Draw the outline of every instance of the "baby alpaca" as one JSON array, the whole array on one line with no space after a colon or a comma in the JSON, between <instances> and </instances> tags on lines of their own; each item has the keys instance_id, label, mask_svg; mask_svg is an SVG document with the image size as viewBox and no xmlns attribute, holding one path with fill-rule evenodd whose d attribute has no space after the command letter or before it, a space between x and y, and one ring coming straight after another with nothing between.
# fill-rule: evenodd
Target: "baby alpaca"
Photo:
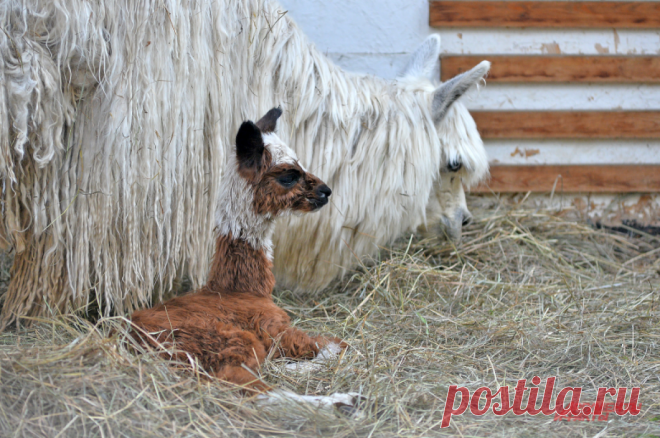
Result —
<instances>
[{"instance_id":1,"label":"baby alpaca","mask_svg":"<svg viewBox=\"0 0 660 438\"><path fill-rule=\"evenodd\" d=\"M153 308L135 312L131 317L135 330L132 335L141 342L173 350L169 357L188 362L187 355L196 358L205 370L218 378L257 392L268 391L270 387L254 376L273 347L273 357L312 358L325 346L336 349L342 344L339 339L308 335L290 326L290 317L273 302L271 294L275 283L272 267L271 239L275 218L293 212L314 212L327 205L331 190L320 179L305 170L297 161L296 154L273 133L282 110L274 107L256 124L248 120L242 124L236 138L236 155L229 159L224 173L217 220L218 235L214 258L207 284L196 292L170 300Z\"/></svg>"}]
</instances>

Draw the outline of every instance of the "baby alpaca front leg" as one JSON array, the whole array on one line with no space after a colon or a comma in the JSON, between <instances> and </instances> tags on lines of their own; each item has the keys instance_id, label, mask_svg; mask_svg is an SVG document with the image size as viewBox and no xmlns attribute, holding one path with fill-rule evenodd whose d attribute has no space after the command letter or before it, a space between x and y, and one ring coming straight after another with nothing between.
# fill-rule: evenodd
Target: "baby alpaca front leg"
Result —
<instances>
[{"instance_id":1,"label":"baby alpaca front leg","mask_svg":"<svg viewBox=\"0 0 660 438\"><path fill-rule=\"evenodd\" d=\"M205 346L203 362L205 368L215 369L214 377L239 385L243 385L245 389L257 392L266 392L272 388L255 376L266 357L266 350L263 344L254 333L240 329L230 324L217 323L211 336L214 341Z\"/></svg>"}]
</instances>

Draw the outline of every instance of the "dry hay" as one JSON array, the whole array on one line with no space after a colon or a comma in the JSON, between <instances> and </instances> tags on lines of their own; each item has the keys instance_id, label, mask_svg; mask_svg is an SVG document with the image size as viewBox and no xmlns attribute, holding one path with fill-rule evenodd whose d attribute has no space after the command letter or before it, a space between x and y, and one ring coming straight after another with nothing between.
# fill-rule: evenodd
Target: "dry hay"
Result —
<instances>
[{"instance_id":1,"label":"dry hay","mask_svg":"<svg viewBox=\"0 0 660 438\"><path fill-rule=\"evenodd\" d=\"M353 348L327 369L302 378L283 373L282 362L268 362L263 370L267 380L277 386L311 394L362 391L372 404L358 419L337 412L317 413L309 407L292 406L264 409L237 395L234 390L199 377L203 373L178 370L150 354L134 355L108 331L123 324L120 319L105 319L94 324L76 317L63 317L0 336L0 431L2 436L102 436L106 437L193 436L465 436L660 436L660 356L658 352L660 312L660 238L648 235L612 233L547 212L495 205L475 212L479 220L467 229L463 244L458 249L445 242L412 238L383 253L381 262L356 272L352 278L321 297L301 297L285 291L278 294L279 303L293 315L298 327L344 337ZM448 385L455 384L474 389L481 386L515 385L517 378L558 376L557 387L582 386L584 401L594 401L597 386L641 386L642 414L636 417L610 415L607 422L554 422L552 416L454 416L450 429L439 429Z\"/></svg>"}]
</instances>

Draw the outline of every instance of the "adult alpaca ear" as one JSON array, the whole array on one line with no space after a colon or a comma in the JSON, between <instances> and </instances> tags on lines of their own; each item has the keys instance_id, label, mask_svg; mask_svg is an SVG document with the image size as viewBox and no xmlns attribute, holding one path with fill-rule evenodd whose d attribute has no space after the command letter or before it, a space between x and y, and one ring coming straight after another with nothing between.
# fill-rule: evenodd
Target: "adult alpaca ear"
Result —
<instances>
[{"instance_id":1,"label":"adult alpaca ear","mask_svg":"<svg viewBox=\"0 0 660 438\"><path fill-rule=\"evenodd\" d=\"M462 95L475 85L488 73L491 64L487 61L481 61L477 66L466 72L456 76L444 83L434 91L434 93L431 110L434 122L437 123L442 120L453 103L457 101Z\"/></svg>"},{"instance_id":2,"label":"adult alpaca ear","mask_svg":"<svg viewBox=\"0 0 660 438\"><path fill-rule=\"evenodd\" d=\"M260 129L262 133L267 134L275 131L277 125L277 121L282 114L282 111L280 107L270 109L260 120L256 122L256 126Z\"/></svg>"},{"instance_id":3,"label":"adult alpaca ear","mask_svg":"<svg viewBox=\"0 0 660 438\"><path fill-rule=\"evenodd\" d=\"M245 177L249 177L254 175L254 173L258 171L262 164L265 147L261 131L257 125L251 121L247 121L242 123L236 137L236 151L239 168L239 172L246 172Z\"/></svg>"},{"instance_id":4,"label":"adult alpaca ear","mask_svg":"<svg viewBox=\"0 0 660 438\"><path fill-rule=\"evenodd\" d=\"M434 71L438 65L441 48L441 39L439 35L434 34L429 36L418 48L413 54L399 77L404 77L417 78L422 77L431 79Z\"/></svg>"}]
</instances>

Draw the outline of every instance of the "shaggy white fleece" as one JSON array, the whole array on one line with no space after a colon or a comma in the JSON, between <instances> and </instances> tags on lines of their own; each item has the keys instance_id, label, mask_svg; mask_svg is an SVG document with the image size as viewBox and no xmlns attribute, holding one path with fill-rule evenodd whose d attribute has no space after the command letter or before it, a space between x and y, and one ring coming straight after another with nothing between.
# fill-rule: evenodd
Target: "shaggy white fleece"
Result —
<instances>
[{"instance_id":1,"label":"shaggy white fleece","mask_svg":"<svg viewBox=\"0 0 660 438\"><path fill-rule=\"evenodd\" d=\"M7 0L0 3L0 175L2 179L2 235L18 254L3 314L40 314L44 302L62 309L88 304L93 290L103 311L130 312L156 298L183 272L189 273L196 286L204 282L213 248L215 215L224 165L240 122L260 116L275 105L284 108L278 135L295 150L302 164L333 188L332 204L319 214L290 219L275 232L277 275L285 284L320 289L367 254L425 220L425 209L441 168L455 158L461 158L469 180L479 180L488 169L484 150L471 117L460 103L451 107L443 121L435 123L431 110L434 86L418 74L394 82L343 72L313 47L277 2L269 0L117 0L97 2L82 0ZM427 68L423 58L411 71Z\"/></svg>"}]
</instances>

